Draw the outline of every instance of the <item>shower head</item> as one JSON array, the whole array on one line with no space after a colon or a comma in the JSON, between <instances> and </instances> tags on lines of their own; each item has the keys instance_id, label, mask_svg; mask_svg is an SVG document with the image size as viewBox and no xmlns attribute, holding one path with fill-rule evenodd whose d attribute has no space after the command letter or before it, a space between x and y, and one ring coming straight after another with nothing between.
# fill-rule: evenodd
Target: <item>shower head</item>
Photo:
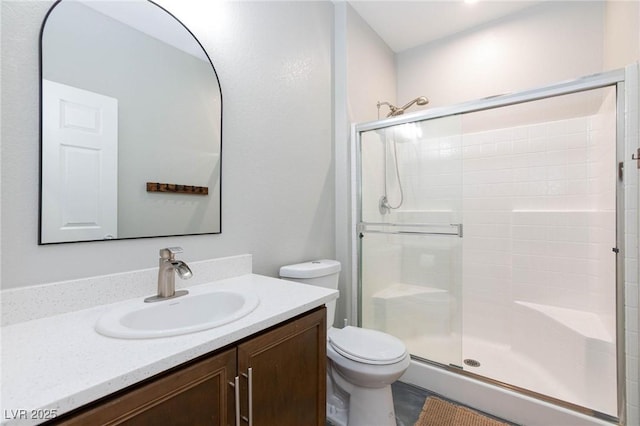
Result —
<instances>
[{"instance_id":1,"label":"shower head","mask_svg":"<svg viewBox=\"0 0 640 426\"><path fill-rule=\"evenodd\" d=\"M398 115L404 113L404 111L413 105L414 103L418 105L425 105L429 102L427 98L423 96L421 96L414 99L398 109L397 110L394 115Z\"/></svg>"},{"instance_id":2,"label":"shower head","mask_svg":"<svg viewBox=\"0 0 640 426\"><path fill-rule=\"evenodd\" d=\"M425 96L421 96L414 99L401 107L397 107L393 105L388 102L378 102L377 105L379 111L381 105L385 105L389 106L390 111L386 116L389 117L400 115L404 113L406 109L410 107L414 104L421 105L425 105L429 103L429 100Z\"/></svg>"},{"instance_id":3,"label":"shower head","mask_svg":"<svg viewBox=\"0 0 640 426\"><path fill-rule=\"evenodd\" d=\"M429 101L425 96L421 96L417 98L416 97L416 101L415 99L417 105L425 105L429 103Z\"/></svg>"}]
</instances>

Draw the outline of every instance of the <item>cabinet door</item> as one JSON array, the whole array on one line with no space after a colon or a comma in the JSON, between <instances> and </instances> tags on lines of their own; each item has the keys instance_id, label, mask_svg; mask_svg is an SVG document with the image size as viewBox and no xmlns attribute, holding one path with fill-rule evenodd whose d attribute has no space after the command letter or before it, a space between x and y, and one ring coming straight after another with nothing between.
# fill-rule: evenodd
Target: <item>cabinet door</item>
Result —
<instances>
[{"instance_id":1,"label":"cabinet door","mask_svg":"<svg viewBox=\"0 0 640 426\"><path fill-rule=\"evenodd\" d=\"M153 426L161 425L174 426L187 426L212 425L221 426L234 425L234 393L229 383L233 383L236 370L236 350L231 349L168 374L111 399L89 408L58 423L65 425L85 425L89 426L104 425Z\"/></svg>"},{"instance_id":2,"label":"cabinet door","mask_svg":"<svg viewBox=\"0 0 640 426\"><path fill-rule=\"evenodd\" d=\"M238 346L238 369L241 379L240 405L243 424L247 424L251 416L253 426L289 425L294 426L325 426L326 420L326 309L323 307L258 336Z\"/></svg>"}]
</instances>

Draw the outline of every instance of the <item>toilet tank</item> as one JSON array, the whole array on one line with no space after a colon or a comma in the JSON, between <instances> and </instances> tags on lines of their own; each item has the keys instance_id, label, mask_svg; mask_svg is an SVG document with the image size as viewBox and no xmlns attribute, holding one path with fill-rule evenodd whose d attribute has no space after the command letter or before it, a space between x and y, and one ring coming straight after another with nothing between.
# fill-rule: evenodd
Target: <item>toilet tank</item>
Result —
<instances>
[{"instance_id":1,"label":"toilet tank","mask_svg":"<svg viewBox=\"0 0 640 426\"><path fill-rule=\"evenodd\" d=\"M337 290L338 288L339 274L341 270L341 266L339 261L323 259L291 265L281 266L279 273L280 277L287 280L294 281L316 286ZM336 303L335 300L326 304L327 308L327 328L331 327L335 319L335 307Z\"/></svg>"}]
</instances>

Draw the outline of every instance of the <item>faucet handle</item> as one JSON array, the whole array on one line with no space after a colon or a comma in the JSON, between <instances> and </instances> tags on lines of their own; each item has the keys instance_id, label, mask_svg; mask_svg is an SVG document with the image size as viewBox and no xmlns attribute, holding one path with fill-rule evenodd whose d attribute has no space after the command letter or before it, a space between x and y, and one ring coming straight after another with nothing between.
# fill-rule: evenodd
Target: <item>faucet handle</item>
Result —
<instances>
[{"instance_id":1,"label":"faucet handle","mask_svg":"<svg viewBox=\"0 0 640 426\"><path fill-rule=\"evenodd\" d=\"M164 259L169 259L173 260L175 258L175 254L182 253L183 249L180 247L168 247L160 250L159 253L160 257Z\"/></svg>"}]
</instances>

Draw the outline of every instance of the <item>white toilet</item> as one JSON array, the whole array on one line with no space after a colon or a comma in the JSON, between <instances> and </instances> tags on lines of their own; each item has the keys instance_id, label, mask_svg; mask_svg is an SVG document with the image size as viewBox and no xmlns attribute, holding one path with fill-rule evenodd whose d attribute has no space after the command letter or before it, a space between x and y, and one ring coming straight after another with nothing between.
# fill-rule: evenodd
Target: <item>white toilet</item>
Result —
<instances>
[{"instance_id":1,"label":"white toilet","mask_svg":"<svg viewBox=\"0 0 640 426\"><path fill-rule=\"evenodd\" d=\"M332 328L335 314L335 301L327 304L327 355L328 359L327 378L327 418L336 426L395 426L396 422L390 385L400 377L409 366L410 357L403 342L395 337L378 331L349 326L342 329ZM337 290L340 270L340 263L334 260L320 260L280 267L280 276L285 279Z\"/></svg>"}]
</instances>

